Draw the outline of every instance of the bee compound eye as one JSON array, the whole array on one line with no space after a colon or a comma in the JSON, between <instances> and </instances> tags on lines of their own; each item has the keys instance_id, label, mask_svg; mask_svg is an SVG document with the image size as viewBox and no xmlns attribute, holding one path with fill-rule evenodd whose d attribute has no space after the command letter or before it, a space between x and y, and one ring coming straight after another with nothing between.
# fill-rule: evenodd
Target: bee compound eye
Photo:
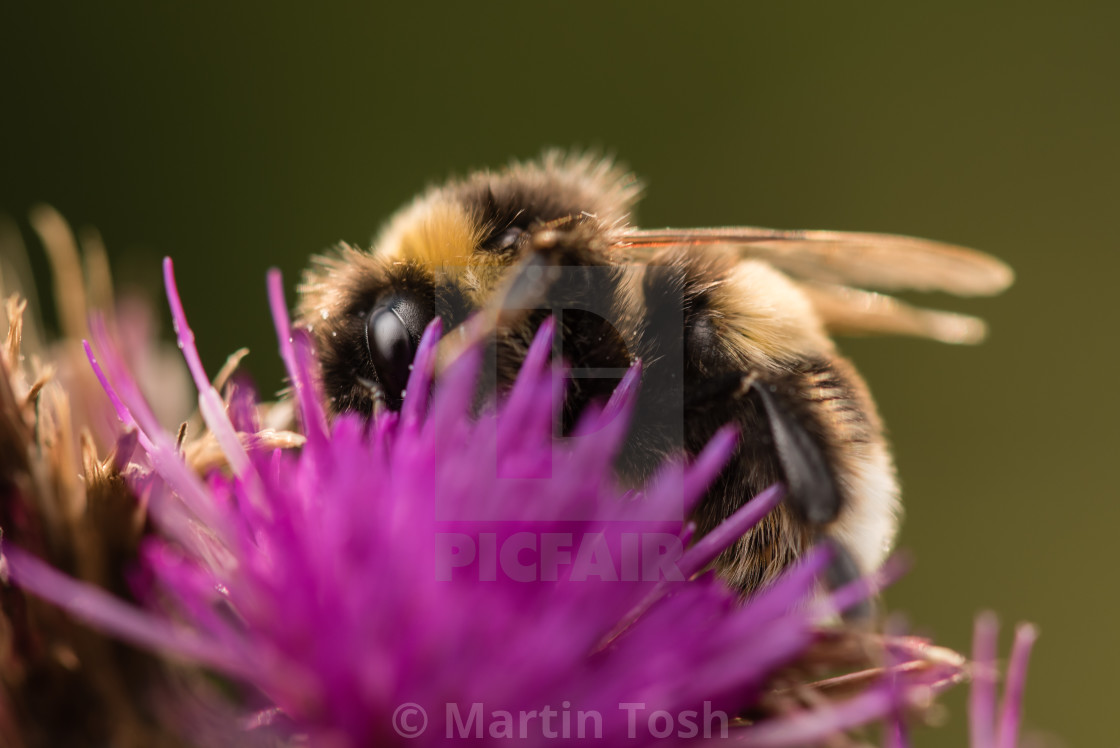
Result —
<instances>
[{"instance_id":1,"label":"bee compound eye","mask_svg":"<svg viewBox=\"0 0 1120 748\"><path fill-rule=\"evenodd\" d=\"M389 400L399 400L407 383L409 372L422 331L430 318L417 300L404 296L393 296L378 304L369 315L366 327L366 344L379 382Z\"/></svg>"}]
</instances>

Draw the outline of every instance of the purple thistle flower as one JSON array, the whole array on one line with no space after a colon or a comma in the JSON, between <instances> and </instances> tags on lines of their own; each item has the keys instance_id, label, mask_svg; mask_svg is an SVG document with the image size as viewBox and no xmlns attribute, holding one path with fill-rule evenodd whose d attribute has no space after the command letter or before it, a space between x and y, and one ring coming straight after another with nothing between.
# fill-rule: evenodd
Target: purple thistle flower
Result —
<instances>
[{"instance_id":1,"label":"purple thistle flower","mask_svg":"<svg viewBox=\"0 0 1120 748\"><path fill-rule=\"evenodd\" d=\"M978 617L975 624L973 644L973 670L969 709L970 717L970 731L972 748L1015 748L1018 744L1018 737L1022 714L1022 702L1030 653L1037 636L1037 631L1033 625L1022 624L1017 627L1011 654L1004 697L998 720L996 716L996 684L998 672L996 653L998 633L998 621L993 613L984 613Z\"/></svg>"},{"instance_id":2,"label":"purple thistle flower","mask_svg":"<svg viewBox=\"0 0 1120 748\"><path fill-rule=\"evenodd\" d=\"M724 735L746 746L787 746L807 744L900 711L916 688L936 690L960 677L960 665L948 661L912 672L896 667L850 699L782 716L745 721L736 716L759 704L774 673L791 665L821 638L820 621L872 591L872 579L821 599L817 580L828 551L813 552L767 589L744 602L704 567L782 499L775 486L690 547L692 528L682 519L731 454L735 436L725 431L690 465L670 464L638 494L623 494L611 480L611 461L620 444L639 372L631 370L610 402L585 414L573 437L557 444L551 432L562 393L563 371L548 361L551 327L544 325L515 385L502 402L472 416L481 351L467 351L431 386L439 325L430 325L421 341L400 414L384 414L368 426L350 415L327 422L314 378L309 340L290 328L278 273L269 274L270 300L306 443L300 451L262 448L253 392L239 386L225 403L204 374L167 262L164 269L178 338L198 389L201 416L224 453L229 470L201 478L186 464L172 436L162 430L101 324L93 323L89 358L118 415L140 444L135 487L163 534L144 548L144 568L156 585L144 610L60 574L16 547L3 550L12 577L19 585L131 641L204 665L258 689L297 732L331 745L436 744L453 737L519 737L530 743L596 737L609 746L628 738L645 743ZM894 654L911 665L922 657L897 645Z\"/></svg>"},{"instance_id":3,"label":"purple thistle flower","mask_svg":"<svg viewBox=\"0 0 1120 748\"><path fill-rule=\"evenodd\" d=\"M1020 624L1016 629L1008 670L1004 698L997 717L996 708L999 668L997 663L998 621L994 613L986 612L977 616L974 627L972 661L970 665L971 685L969 703L969 716L970 748L1017 748L1022 717L1022 702L1030 653L1038 634L1036 628L1029 624ZM887 748L909 748L910 744L901 712L896 712L886 726Z\"/></svg>"}]
</instances>

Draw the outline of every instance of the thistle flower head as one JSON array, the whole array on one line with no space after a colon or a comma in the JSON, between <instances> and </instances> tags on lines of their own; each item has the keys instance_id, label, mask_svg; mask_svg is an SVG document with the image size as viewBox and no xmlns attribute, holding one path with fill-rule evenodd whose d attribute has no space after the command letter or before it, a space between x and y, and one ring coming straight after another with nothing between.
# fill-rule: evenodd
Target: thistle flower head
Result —
<instances>
[{"instance_id":1,"label":"thistle flower head","mask_svg":"<svg viewBox=\"0 0 1120 748\"><path fill-rule=\"evenodd\" d=\"M326 421L313 372L313 354L307 337L290 329L278 274L270 275L270 298L301 427L301 449L278 449L276 435L261 426L253 390L239 384L223 399L205 376L167 263L165 270L177 335L200 395L198 408L227 468L201 476L189 466L173 436L163 431L101 323L93 322L89 358L122 423L137 444L132 484L161 530L143 549L143 568L150 581L142 610L66 577L16 547L4 547L16 583L125 638L208 667L263 694L266 715L283 715L287 733L330 745L435 744L456 737L552 742L594 737L605 744L677 741L722 734L747 746L804 745L900 711L916 697L960 680L961 662L934 658L901 640L887 649L906 666L867 674L855 697L809 706L791 697L782 702L784 716L770 716L775 675L797 671L807 651L828 646L833 636L819 626L838 607L869 593L871 582L821 598L817 581L828 552L813 552L768 588L745 601L705 569L714 557L782 500L778 486L755 498L713 532L693 544L687 513L731 453L735 434L722 431L692 464L669 464L641 491L623 492L612 480L611 462L622 441L639 373L632 369L609 402L588 411L570 439L556 440L552 429L563 393L563 369L549 361L551 325L543 326L511 391L478 411L475 406L480 350L467 351L431 385L439 324L430 325L421 342L399 414L383 414L369 425L350 415Z\"/></svg>"}]
</instances>

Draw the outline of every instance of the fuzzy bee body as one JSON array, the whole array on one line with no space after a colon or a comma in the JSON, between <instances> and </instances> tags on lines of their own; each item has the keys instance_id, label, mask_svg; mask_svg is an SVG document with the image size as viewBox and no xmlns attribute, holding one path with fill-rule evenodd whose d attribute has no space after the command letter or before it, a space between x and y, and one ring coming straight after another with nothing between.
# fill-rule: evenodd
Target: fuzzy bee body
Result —
<instances>
[{"instance_id":1,"label":"fuzzy bee body","mask_svg":"<svg viewBox=\"0 0 1120 748\"><path fill-rule=\"evenodd\" d=\"M564 429L571 427L587 404L608 398L622 373L638 359L644 364L632 425L616 467L622 481L639 484L667 457L696 453L727 423L740 431L737 451L693 515L703 533L776 481L788 483L789 499L717 560L725 579L747 592L765 584L815 542L827 537L837 549L834 583L876 569L893 543L899 512L898 483L874 403L857 371L836 351L830 332L883 332L919 335L951 342L975 342L983 333L979 320L916 308L861 288L944 290L961 294L996 293L1012 280L1005 265L981 253L905 237L824 232L784 232L754 228L645 231L630 226L630 210L641 191L636 181L606 161L552 153L540 161L482 173L430 190L392 219L369 252L347 246L315 260L301 287L300 318L318 340L323 384L332 413L398 408L412 355L424 325L438 313L446 329L461 327L478 311L489 320L493 352L487 379L500 390L512 383L538 326L550 314L557 317L557 350L574 369L564 406Z\"/></svg>"}]
</instances>

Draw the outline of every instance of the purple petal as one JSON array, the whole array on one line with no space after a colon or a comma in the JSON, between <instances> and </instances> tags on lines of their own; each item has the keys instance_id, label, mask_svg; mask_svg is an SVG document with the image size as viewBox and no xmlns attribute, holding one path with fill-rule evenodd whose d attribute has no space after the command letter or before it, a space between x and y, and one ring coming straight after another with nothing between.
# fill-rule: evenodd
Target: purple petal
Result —
<instances>
[{"instance_id":1,"label":"purple petal","mask_svg":"<svg viewBox=\"0 0 1120 748\"><path fill-rule=\"evenodd\" d=\"M408 379L401 413L402 421L410 428L421 421L425 413L429 398L436 361L436 355L442 332L442 321L437 317L428 324L420 340Z\"/></svg>"},{"instance_id":2,"label":"purple petal","mask_svg":"<svg viewBox=\"0 0 1120 748\"><path fill-rule=\"evenodd\" d=\"M88 360L94 373L114 408L125 429L135 432L139 441L146 450L150 450L152 446L151 442L142 431L126 405L122 401L109 381L96 356L88 340L83 340L82 344ZM95 323L91 319L91 325Z\"/></svg>"},{"instance_id":3,"label":"purple petal","mask_svg":"<svg viewBox=\"0 0 1120 748\"><path fill-rule=\"evenodd\" d=\"M182 460L172 437L162 429L116 349L101 318L95 315L90 318L91 332L102 353L100 361L108 371L103 371L89 344L85 343L87 354L96 374L112 400L126 426L137 429L139 443L146 451L153 467L174 489L177 495L213 535L223 540L228 540L228 523L215 509L203 484Z\"/></svg>"},{"instance_id":4,"label":"purple petal","mask_svg":"<svg viewBox=\"0 0 1120 748\"><path fill-rule=\"evenodd\" d=\"M1017 628L1008 670L1003 702L1001 708L999 731L996 743L998 748L1016 748L1018 741L1018 734L1022 713L1022 702L1030 654L1037 637L1037 629L1029 624L1022 624Z\"/></svg>"},{"instance_id":5,"label":"purple petal","mask_svg":"<svg viewBox=\"0 0 1120 748\"><path fill-rule=\"evenodd\" d=\"M138 645L163 651L243 677L252 675L255 669L236 651L226 651L189 630L174 626L167 621L137 609L95 586L77 581L61 573L18 548L8 545L3 551L12 579L22 588L66 610L90 624L103 628Z\"/></svg>"},{"instance_id":6,"label":"purple petal","mask_svg":"<svg viewBox=\"0 0 1120 748\"><path fill-rule=\"evenodd\" d=\"M879 686L843 702L823 704L791 717L772 719L757 725L746 728L735 735L734 743L752 748L795 748L814 744L856 727L880 719L896 707L896 698L889 687Z\"/></svg>"},{"instance_id":7,"label":"purple petal","mask_svg":"<svg viewBox=\"0 0 1120 748\"><path fill-rule=\"evenodd\" d=\"M872 598L882 589L891 585L905 574L909 567L909 562L903 554L896 554L887 559L875 573L851 582L829 594L818 607L820 618L827 618L835 612L843 612L859 602Z\"/></svg>"},{"instance_id":8,"label":"purple petal","mask_svg":"<svg viewBox=\"0 0 1120 748\"><path fill-rule=\"evenodd\" d=\"M724 426L718 430L690 467L684 486L683 505L689 512L702 497L704 492L731 458L738 441L737 429L732 426ZM778 493L776 501L780 501L784 493L784 489ZM761 521L761 516L746 529ZM755 497L747 505L756 502L759 497ZM727 540L727 546L731 544L732 540Z\"/></svg>"},{"instance_id":9,"label":"purple petal","mask_svg":"<svg viewBox=\"0 0 1120 748\"><path fill-rule=\"evenodd\" d=\"M756 525L780 503L786 493L783 486L776 484L754 497L728 518L702 538L685 553L678 565L685 577L690 577L712 562L718 555ZM719 462L721 467L726 458L724 453L724 460Z\"/></svg>"},{"instance_id":10,"label":"purple petal","mask_svg":"<svg viewBox=\"0 0 1120 748\"><path fill-rule=\"evenodd\" d=\"M970 727L972 748L994 748L995 743L997 669L996 662L998 639L998 620L993 613L986 612L979 615L974 623L973 648L973 665L972 684L970 694Z\"/></svg>"},{"instance_id":11,"label":"purple petal","mask_svg":"<svg viewBox=\"0 0 1120 748\"><path fill-rule=\"evenodd\" d=\"M163 272L166 291L179 348L182 352L199 394L199 409L205 423L217 439L234 473L243 475L250 467L248 456L227 416L225 407L219 394L212 385L204 370L196 347L194 334L187 321L175 280L173 264L170 257L164 257Z\"/></svg>"},{"instance_id":12,"label":"purple petal","mask_svg":"<svg viewBox=\"0 0 1120 748\"><path fill-rule=\"evenodd\" d=\"M301 361L297 354L284 295L282 275L278 269L273 268L268 271L267 279L269 300L282 358L292 385L296 401L301 415L303 427L309 446L320 447L326 442L326 417L319 400L316 396L312 384L313 377L309 367L310 360Z\"/></svg>"}]
</instances>

